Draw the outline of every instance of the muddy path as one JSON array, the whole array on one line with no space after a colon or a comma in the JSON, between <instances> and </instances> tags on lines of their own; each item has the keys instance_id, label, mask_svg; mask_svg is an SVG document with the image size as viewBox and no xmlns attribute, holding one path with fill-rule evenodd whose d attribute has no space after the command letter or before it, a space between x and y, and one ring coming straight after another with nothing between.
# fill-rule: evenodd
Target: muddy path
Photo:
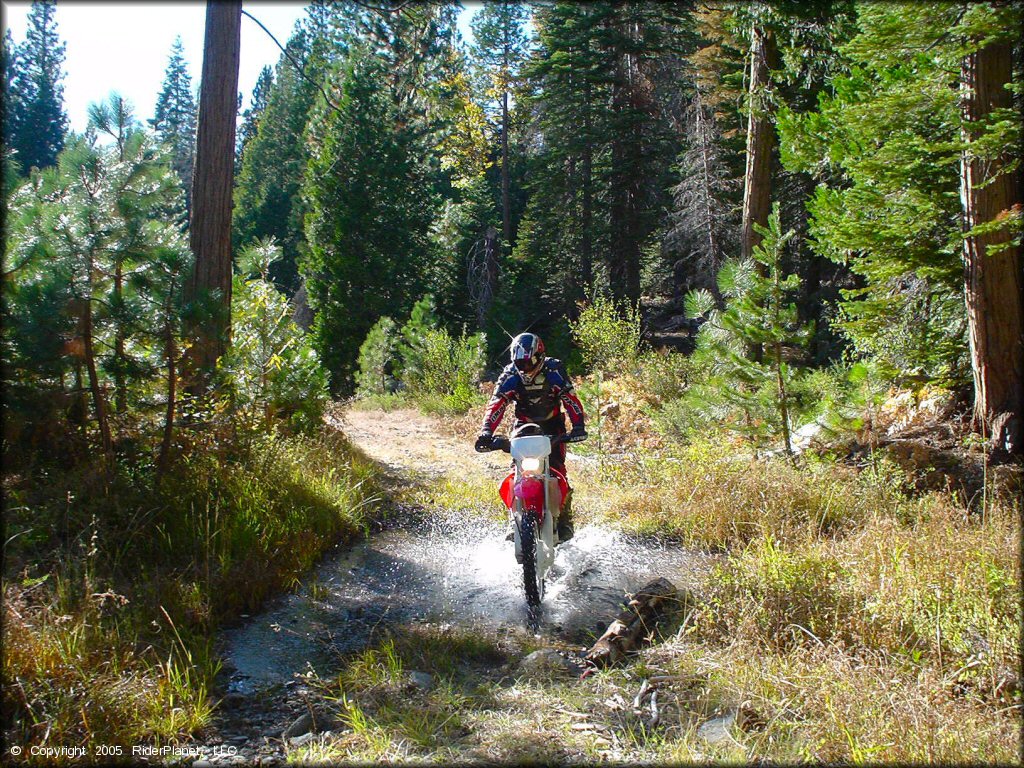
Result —
<instances>
[{"instance_id":1,"label":"muddy path","mask_svg":"<svg viewBox=\"0 0 1024 768\"><path fill-rule=\"evenodd\" d=\"M379 633L420 623L482 630L491 634L531 632L543 643L567 652L584 650L603 630L619 608L624 595L655 576L666 576L678 586L695 587L707 562L695 553L650 541L633 540L606 526L578 521L576 538L560 547L538 623L530 620L512 544L504 540L505 529L496 492L491 506L455 509L439 504L392 503L397 512L374 533L353 545L328 554L298 590L274 600L264 611L223 634L220 645L224 664L219 705L203 749L203 759L213 764L274 764L284 759L283 731L312 707L313 688L305 681L329 677L347 656L366 647ZM507 454L476 454L469 443L446 433L438 422L411 411L348 411L332 415L332 424L381 467L393 499L408 499L410 489L426 491L453 481L483 489L496 486L508 470ZM569 456L568 469L571 480L579 459Z\"/></svg>"}]
</instances>

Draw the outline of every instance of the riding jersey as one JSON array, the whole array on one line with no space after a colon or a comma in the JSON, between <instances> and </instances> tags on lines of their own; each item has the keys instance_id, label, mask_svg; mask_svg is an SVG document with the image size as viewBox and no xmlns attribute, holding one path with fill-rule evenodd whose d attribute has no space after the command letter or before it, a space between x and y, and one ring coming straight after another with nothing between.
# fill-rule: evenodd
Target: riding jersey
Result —
<instances>
[{"instance_id":1,"label":"riding jersey","mask_svg":"<svg viewBox=\"0 0 1024 768\"><path fill-rule=\"evenodd\" d=\"M553 358L546 358L539 372L530 382L525 381L521 373L511 363L502 371L486 409L482 430L493 434L501 422L508 404L515 402L515 419L517 425L525 422L538 424L546 434L565 432L560 406L564 405L574 429L584 429L584 410L560 360Z\"/></svg>"}]
</instances>

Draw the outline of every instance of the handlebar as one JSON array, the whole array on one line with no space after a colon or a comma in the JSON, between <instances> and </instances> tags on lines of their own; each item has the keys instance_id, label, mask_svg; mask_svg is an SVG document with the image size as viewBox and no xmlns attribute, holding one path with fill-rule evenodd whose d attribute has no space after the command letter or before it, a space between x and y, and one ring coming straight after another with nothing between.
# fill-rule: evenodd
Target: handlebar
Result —
<instances>
[{"instance_id":1,"label":"handlebar","mask_svg":"<svg viewBox=\"0 0 1024 768\"><path fill-rule=\"evenodd\" d=\"M480 453L498 450L509 453L511 448L510 439L503 436L493 436L489 445L478 445L476 449ZM586 433L580 434L565 433L551 436L551 446L554 447L562 443L571 442L580 442L588 438Z\"/></svg>"}]
</instances>

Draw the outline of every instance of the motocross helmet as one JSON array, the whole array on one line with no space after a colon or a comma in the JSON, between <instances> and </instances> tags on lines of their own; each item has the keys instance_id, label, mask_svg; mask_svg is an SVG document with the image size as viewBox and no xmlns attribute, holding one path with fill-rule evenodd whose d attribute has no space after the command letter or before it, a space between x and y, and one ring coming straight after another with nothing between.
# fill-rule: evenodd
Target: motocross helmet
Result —
<instances>
[{"instance_id":1,"label":"motocross helmet","mask_svg":"<svg viewBox=\"0 0 1024 768\"><path fill-rule=\"evenodd\" d=\"M539 371L545 359L545 350L543 342L537 334L527 333L522 333L514 338L510 346L512 362L520 373L527 379L532 379Z\"/></svg>"}]
</instances>

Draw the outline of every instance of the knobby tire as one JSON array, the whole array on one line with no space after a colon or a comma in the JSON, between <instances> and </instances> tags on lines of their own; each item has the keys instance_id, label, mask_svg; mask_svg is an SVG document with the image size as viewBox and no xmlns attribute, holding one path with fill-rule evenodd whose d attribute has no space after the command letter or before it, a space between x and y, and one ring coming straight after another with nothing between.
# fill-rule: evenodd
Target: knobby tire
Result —
<instances>
[{"instance_id":1,"label":"knobby tire","mask_svg":"<svg viewBox=\"0 0 1024 768\"><path fill-rule=\"evenodd\" d=\"M525 592L528 606L536 609L540 604L541 600L536 567L536 541L537 529L535 519L529 514L524 514L520 531L521 548L523 559L523 571Z\"/></svg>"}]
</instances>

